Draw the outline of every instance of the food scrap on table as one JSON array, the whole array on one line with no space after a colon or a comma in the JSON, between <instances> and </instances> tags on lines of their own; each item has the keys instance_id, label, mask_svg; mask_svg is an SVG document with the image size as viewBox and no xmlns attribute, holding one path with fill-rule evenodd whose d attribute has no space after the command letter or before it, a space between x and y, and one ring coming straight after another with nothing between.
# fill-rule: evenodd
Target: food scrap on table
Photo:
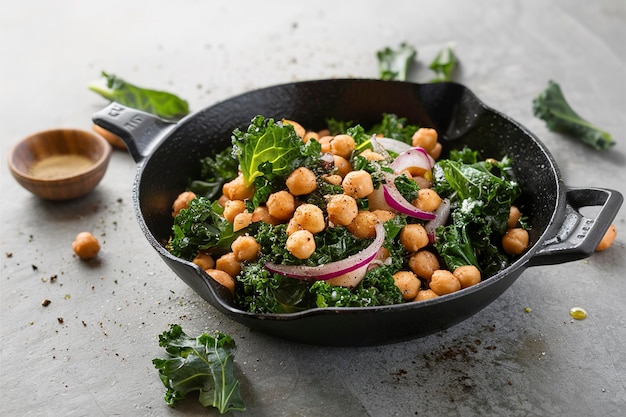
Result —
<instances>
[{"instance_id":1,"label":"food scrap on table","mask_svg":"<svg viewBox=\"0 0 626 417\"><path fill-rule=\"evenodd\" d=\"M75 254L80 258L84 260L88 260L96 257L101 249L100 244L98 240L94 235L89 232L85 231L78 234L72 244L72 248Z\"/></svg>"}]
</instances>

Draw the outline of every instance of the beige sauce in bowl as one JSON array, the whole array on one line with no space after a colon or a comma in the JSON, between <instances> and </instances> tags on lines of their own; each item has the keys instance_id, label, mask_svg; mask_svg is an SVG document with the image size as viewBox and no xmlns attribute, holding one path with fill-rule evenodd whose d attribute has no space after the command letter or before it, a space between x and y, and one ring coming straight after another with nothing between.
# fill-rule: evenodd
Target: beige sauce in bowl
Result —
<instances>
[{"instance_id":1,"label":"beige sauce in bowl","mask_svg":"<svg viewBox=\"0 0 626 417\"><path fill-rule=\"evenodd\" d=\"M83 172L86 171L94 165L93 161L85 156L73 154L67 154L65 155L54 155L35 162L30 169L30 174L34 177L42 179L59 179L74 176Z\"/></svg>"}]
</instances>

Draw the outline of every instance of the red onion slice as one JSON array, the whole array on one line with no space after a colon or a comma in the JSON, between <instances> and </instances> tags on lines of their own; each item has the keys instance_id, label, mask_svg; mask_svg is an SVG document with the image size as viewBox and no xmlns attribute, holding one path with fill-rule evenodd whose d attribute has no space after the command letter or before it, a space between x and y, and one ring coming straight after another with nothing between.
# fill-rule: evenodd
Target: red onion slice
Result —
<instances>
[{"instance_id":1,"label":"red onion slice","mask_svg":"<svg viewBox=\"0 0 626 417\"><path fill-rule=\"evenodd\" d=\"M425 211L417 208L402 196L395 186L392 179L388 177L386 183L382 185L385 202L394 210L412 217L424 220L432 220L437 217L434 213Z\"/></svg>"},{"instance_id":2,"label":"red onion slice","mask_svg":"<svg viewBox=\"0 0 626 417\"><path fill-rule=\"evenodd\" d=\"M418 147L413 147L402 153L396 157L390 166L396 174L408 169L416 167L428 171L432 170L435 163L434 159L432 158L424 148Z\"/></svg>"},{"instance_id":3,"label":"red onion slice","mask_svg":"<svg viewBox=\"0 0 626 417\"><path fill-rule=\"evenodd\" d=\"M411 145L408 144L399 140L389 138L385 137L376 137L375 140L378 145L382 147L385 151L389 151L393 152L398 155L410 149ZM376 145L374 145L375 151L378 152L376 149ZM374 138L371 142L374 143Z\"/></svg>"},{"instance_id":4,"label":"red onion slice","mask_svg":"<svg viewBox=\"0 0 626 417\"><path fill-rule=\"evenodd\" d=\"M436 229L440 226L445 225L448 219L450 212L450 203L449 199L443 199L438 207L435 211L436 218L426 223L424 227L425 227L429 240L431 244L435 242L436 236Z\"/></svg>"},{"instance_id":5,"label":"red onion slice","mask_svg":"<svg viewBox=\"0 0 626 417\"><path fill-rule=\"evenodd\" d=\"M382 223L377 223L375 227L376 232L376 236L373 242L366 248L361 251L342 260L318 266L287 265L277 264L269 262L264 265L267 270L273 273L293 278L312 281L317 280L326 280L334 278L356 270L369 264L376 256L384 241L385 235L385 230ZM363 275L367 271L363 268Z\"/></svg>"}]
</instances>

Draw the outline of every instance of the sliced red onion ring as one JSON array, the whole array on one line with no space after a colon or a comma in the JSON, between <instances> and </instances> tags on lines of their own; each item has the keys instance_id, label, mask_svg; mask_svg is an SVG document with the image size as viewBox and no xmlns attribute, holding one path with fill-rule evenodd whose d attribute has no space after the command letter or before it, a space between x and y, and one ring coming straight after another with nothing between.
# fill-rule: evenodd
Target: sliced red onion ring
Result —
<instances>
[{"instance_id":1,"label":"sliced red onion ring","mask_svg":"<svg viewBox=\"0 0 626 417\"><path fill-rule=\"evenodd\" d=\"M391 151L396 154L400 154L410 149L411 145L408 144L399 140L394 139L385 137L376 137L375 139L376 143L387 151ZM374 145L376 153L377 152L376 145ZM374 140L371 141L374 143Z\"/></svg>"},{"instance_id":2,"label":"sliced red onion ring","mask_svg":"<svg viewBox=\"0 0 626 417\"><path fill-rule=\"evenodd\" d=\"M445 225L448 219L450 212L450 203L449 199L443 199L438 207L435 211L436 218L427 222L424 226L431 244L435 242L436 236L436 229L440 226Z\"/></svg>"},{"instance_id":3,"label":"sliced red onion ring","mask_svg":"<svg viewBox=\"0 0 626 417\"><path fill-rule=\"evenodd\" d=\"M424 220L432 220L436 218L436 216L433 212L429 212L419 209L403 197L396 187L391 176L388 176L386 182L382 185L385 202L394 210L412 217Z\"/></svg>"},{"instance_id":4,"label":"sliced red onion ring","mask_svg":"<svg viewBox=\"0 0 626 417\"><path fill-rule=\"evenodd\" d=\"M413 147L398 155L390 165L396 174L408 169L417 167L427 171L431 171L435 163L434 160L423 147Z\"/></svg>"},{"instance_id":5,"label":"sliced red onion ring","mask_svg":"<svg viewBox=\"0 0 626 417\"><path fill-rule=\"evenodd\" d=\"M385 235L385 230L382 223L377 223L375 227L376 232L376 236L373 242L366 248L361 251L342 260L318 266L287 265L277 264L269 262L264 265L267 270L273 273L293 278L312 281L317 280L328 280L340 276L368 265L376 256L384 241ZM363 268L363 275L367 269Z\"/></svg>"}]
</instances>

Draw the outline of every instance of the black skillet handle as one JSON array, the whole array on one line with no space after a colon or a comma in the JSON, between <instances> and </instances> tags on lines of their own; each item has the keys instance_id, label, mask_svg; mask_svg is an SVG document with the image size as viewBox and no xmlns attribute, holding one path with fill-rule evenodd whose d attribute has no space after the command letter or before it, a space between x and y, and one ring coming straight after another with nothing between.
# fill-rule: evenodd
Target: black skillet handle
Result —
<instances>
[{"instance_id":1,"label":"black skillet handle","mask_svg":"<svg viewBox=\"0 0 626 417\"><path fill-rule=\"evenodd\" d=\"M149 156L154 147L158 144L165 134L171 130L176 124L159 118L151 114L122 105L116 102L112 102L106 107L93 115L92 121L97 125L109 131L122 139L126 145L129 152L136 162L141 162L145 157Z\"/></svg>"},{"instance_id":2,"label":"black skillet handle","mask_svg":"<svg viewBox=\"0 0 626 417\"><path fill-rule=\"evenodd\" d=\"M530 266L539 265L549 265L584 259L592 254L614 219L623 201L623 196L615 190L600 188L570 188L566 193L567 205L561 226L555 236L543 242L541 247L530 260ZM595 218L588 218L580 213L579 208L601 206Z\"/></svg>"}]
</instances>

